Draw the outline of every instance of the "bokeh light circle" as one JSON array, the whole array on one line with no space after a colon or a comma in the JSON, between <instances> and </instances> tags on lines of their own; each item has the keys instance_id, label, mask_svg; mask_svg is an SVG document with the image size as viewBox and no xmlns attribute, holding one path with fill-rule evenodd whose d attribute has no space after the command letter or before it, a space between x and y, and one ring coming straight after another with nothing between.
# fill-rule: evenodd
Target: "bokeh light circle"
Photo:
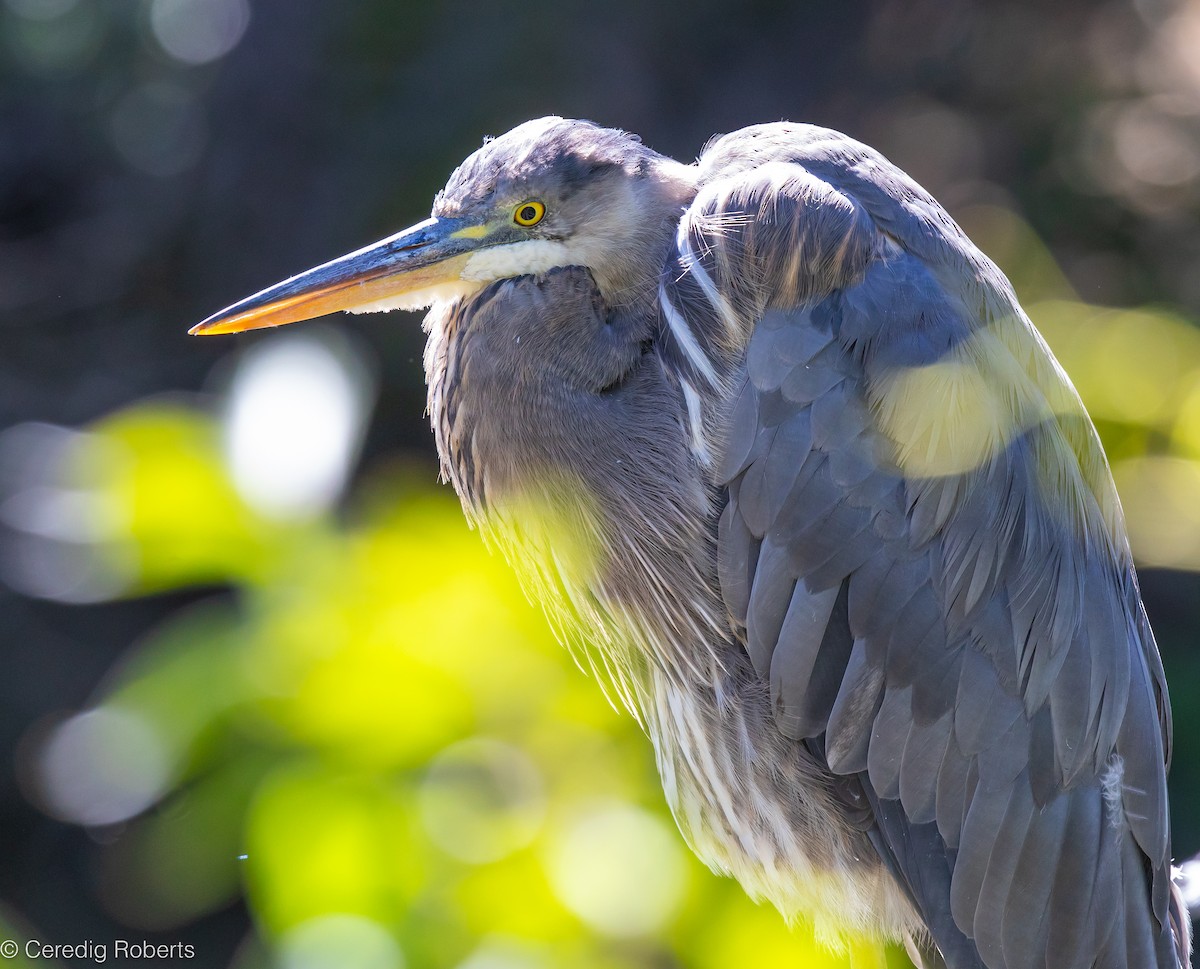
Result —
<instances>
[{"instance_id":1,"label":"bokeh light circle","mask_svg":"<svg viewBox=\"0 0 1200 969\"><path fill-rule=\"evenodd\" d=\"M71 717L52 732L44 746L38 767L39 787L49 809L59 817L86 825L106 825L126 820L150 806L165 789L170 773L169 759L162 740L142 717L114 707L100 707Z\"/></svg>"},{"instance_id":2,"label":"bokeh light circle","mask_svg":"<svg viewBox=\"0 0 1200 969\"><path fill-rule=\"evenodd\" d=\"M278 965L282 969L403 969L405 962L401 949L393 936L378 922L361 916L345 914L332 914L307 920L287 932L280 941Z\"/></svg>"},{"instance_id":3,"label":"bokeh light circle","mask_svg":"<svg viewBox=\"0 0 1200 969\"><path fill-rule=\"evenodd\" d=\"M228 53L238 44L248 27L250 16L250 8L247 0L152 0L150 11L150 22L155 39L170 56L186 64L196 65L214 61Z\"/></svg>"},{"instance_id":4,"label":"bokeh light circle","mask_svg":"<svg viewBox=\"0 0 1200 969\"><path fill-rule=\"evenodd\" d=\"M257 344L243 356L231 384L224 428L224 446L233 482L246 502L266 517L284 519L310 516L327 508L340 494L356 458L366 416L371 381L360 358L345 342L317 328L301 334L286 334Z\"/></svg>"},{"instance_id":5,"label":"bokeh light circle","mask_svg":"<svg viewBox=\"0 0 1200 969\"><path fill-rule=\"evenodd\" d=\"M420 792L420 807L422 822L431 839L453 857L474 864L496 861L529 844L539 831L545 811L544 784L538 768L526 754L512 745L486 738L474 738L449 747L435 758L428 771Z\"/></svg>"},{"instance_id":6,"label":"bokeh light circle","mask_svg":"<svg viewBox=\"0 0 1200 969\"><path fill-rule=\"evenodd\" d=\"M156 177L170 177L188 170L197 162L207 141L207 128L197 101L192 92L181 85L167 81L154 81L134 87L116 103L109 120L109 137L116 150L130 166L137 170Z\"/></svg>"},{"instance_id":7,"label":"bokeh light circle","mask_svg":"<svg viewBox=\"0 0 1200 969\"><path fill-rule=\"evenodd\" d=\"M546 860L547 873L555 893L567 907L598 932L615 937L633 937L650 934L664 927L677 911L685 891L686 867L678 834L650 812L629 804L616 802L596 805L568 823L551 838Z\"/></svg>"}]
</instances>

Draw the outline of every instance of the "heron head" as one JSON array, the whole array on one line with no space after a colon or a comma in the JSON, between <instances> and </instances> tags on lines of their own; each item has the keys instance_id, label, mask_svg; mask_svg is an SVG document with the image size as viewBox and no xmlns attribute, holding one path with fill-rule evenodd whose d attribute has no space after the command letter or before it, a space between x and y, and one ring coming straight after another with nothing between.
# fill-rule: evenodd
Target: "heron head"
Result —
<instances>
[{"instance_id":1,"label":"heron head","mask_svg":"<svg viewBox=\"0 0 1200 969\"><path fill-rule=\"evenodd\" d=\"M457 168L435 201L431 218L366 247L299 274L232 305L196 325L190 332L208 334L232 332L296 322L340 310L355 312L421 308L472 294L497 279L540 274L559 267L582 266L590 270L601 292L615 302L628 301L655 281L678 213L695 192L694 170L649 150L636 136L583 121L549 117L527 122L486 143Z\"/></svg>"}]
</instances>

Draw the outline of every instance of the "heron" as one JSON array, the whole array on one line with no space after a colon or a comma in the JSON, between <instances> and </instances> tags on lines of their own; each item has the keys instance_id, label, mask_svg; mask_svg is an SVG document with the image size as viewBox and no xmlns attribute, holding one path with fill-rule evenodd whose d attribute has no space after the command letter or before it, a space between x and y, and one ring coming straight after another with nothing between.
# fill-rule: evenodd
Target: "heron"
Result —
<instances>
[{"instance_id":1,"label":"heron","mask_svg":"<svg viewBox=\"0 0 1200 969\"><path fill-rule=\"evenodd\" d=\"M692 165L658 154L630 132L549 116L487 140L454 171L426 221L244 298L192 328L212 335L286 324L334 312L426 308L428 409L442 468L471 522L512 561L564 640L580 651L651 738L667 801L688 844L707 863L835 946L853 935L903 942L922 969L1180 969L1190 959L1190 921L1172 879L1167 789L1172 723L1163 667L1142 602L1117 494L1098 436L1072 384L1020 306L1009 282L926 190L872 148L832 130L805 124L760 124L712 139Z\"/></svg>"}]
</instances>

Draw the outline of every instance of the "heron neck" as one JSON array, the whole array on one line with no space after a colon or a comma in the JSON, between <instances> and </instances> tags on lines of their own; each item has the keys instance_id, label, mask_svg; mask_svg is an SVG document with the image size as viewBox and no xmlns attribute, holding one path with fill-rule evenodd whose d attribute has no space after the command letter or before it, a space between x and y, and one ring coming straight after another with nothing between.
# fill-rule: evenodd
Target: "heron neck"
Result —
<instances>
[{"instance_id":1,"label":"heron neck","mask_svg":"<svg viewBox=\"0 0 1200 969\"><path fill-rule=\"evenodd\" d=\"M628 194L618 207L616 222L629 230L622 234L613 223L608 226L603 258L588 266L606 303L617 310L654 305L661 270L672 247L679 220L698 191L698 171L695 165L685 165L670 158L652 153L646 162L646 170L638 177L630 180ZM620 244L612 245L613 235L624 235Z\"/></svg>"}]
</instances>

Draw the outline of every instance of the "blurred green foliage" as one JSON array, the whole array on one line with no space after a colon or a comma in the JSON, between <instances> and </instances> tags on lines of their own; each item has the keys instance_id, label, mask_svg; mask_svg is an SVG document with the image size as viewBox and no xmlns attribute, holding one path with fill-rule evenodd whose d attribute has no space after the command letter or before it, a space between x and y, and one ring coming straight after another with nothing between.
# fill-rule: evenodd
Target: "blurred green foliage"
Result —
<instances>
[{"instance_id":1,"label":"blurred green foliage","mask_svg":"<svg viewBox=\"0 0 1200 969\"><path fill-rule=\"evenodd\" d=\"M734 883L709 876L687 852L663 804L650 746L631 717L611 710L597 686L574 669L503 563L469 533L451 494L419 484L416 469L396 466L365 480L341 519L326 514L286 525L262 517L241 501L225 469L219 423L199 408L148 401L101 420L79 442L65 474L105 517L94 552L126 579L125 595L221 581L235 590L184 609L131 650L71 731L61 726L45 756L82 743L95 755L73 775L47 787L48 809L86 822L71 805L115 803L116 815L90 820L128 821L118 837L98 849L104 905L127 924L162 931L194 920L245 893L264 945L242 952L248 967L268 953L283 965L450 967L725 967L733 962L880 967L885 957L867 942L842 958L819 949L803 926L791 932L775 912L756 908Z\"/></svg>"},{"instance_id":2,"label":"blurred green foliage","mask_svg":"<svg viewBox=\"0 0 1200 969\"><path fill-rule=\"evenodd\" d=\"M1014 283L1028 313L1073 382L1102 437L1121 499L1134 556L1140 566L1200 570L1200 329L1175 308L1149 306L1121 309L1088 305L1072 289L1044 245L1016 214L996 206L977 206L961 213L963 225L979 246L1001 265Z\"/></svg>"}]
</instances>

